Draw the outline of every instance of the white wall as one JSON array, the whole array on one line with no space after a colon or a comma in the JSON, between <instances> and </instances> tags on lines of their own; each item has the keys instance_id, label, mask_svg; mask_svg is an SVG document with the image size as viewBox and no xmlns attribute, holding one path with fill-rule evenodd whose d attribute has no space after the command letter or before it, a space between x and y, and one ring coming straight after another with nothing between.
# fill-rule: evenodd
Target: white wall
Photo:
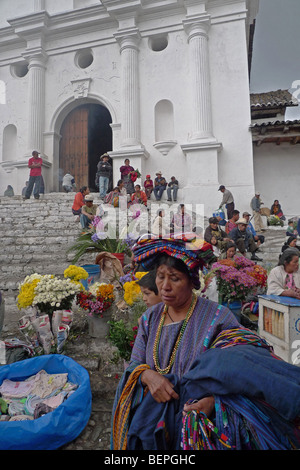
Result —
<instances>
[{"instance_id":1,"label":"white wall","mask_svg":"<svg viewBox=\"0 0 300 470\"><path fill-rule=\"evenodd\" d=\"M270 208L274 200L278 199L281 204L284 214L291 216L300 216L300 187L299 183L300 167L300 162L299 155L300 149L299 145L292 145L285 143L278 145L270 143L271 144L263 144L258 147L254 146L254 168L256 188L260 193L265 206Z\"/></svg>"},{"instance_id":2,"label":"white wall","mask_svg":"<svg viewBox=\"0 0 300 470\"><path fill-rule=\"evenodd\" d=\"M1 0L0 11L1 11L0 18L0 28L6 27L10 26L7 20L17 17L20 17L24 15L28 14L34 11L34 0Z\"/></svg>"},{"instance_id":3,"label":"white wall","mask_svg":"<svg viewBox=\"0 0 300 470\"><path fill-rule=\"evenodd\" d=\"M141 141L150 155L145 165L145 173L150 173L154 179L157 170L161 170L167 179L174 175L179 179L181 187L187 184L187 162L180 145L187 143L193 126L191 83L188 40L182 24L186 12L182 9L164 17L139 17L138 27L141 33L139 57ZM224 4L220 12L215 5L209 36L210 68L213 116L213 130L216 138L224 146L218 157L219 183L231 189L242 211L254 191L251 135L249 131L250 119L250 110L245 19L236 17L231 21L227 14L243 9L244 2ZM122 103L121 90L121 61L119 47L112 36L116 31L102 26L90 31L74 29L74 34L52 36L44 45L49 56L46 69L45 152L51 162L58 158L53 141L53 132L59 132L58 123L66 110L81 103L75 100L72 80L91 78L89 97L107 102L114 112L114 124L120 124ZM7 103L1 106L0 133L0 156L2 152L2 133L5 126L12 124L16 126L18 136L17 151L22 159L27 145L27 119L30 105L27 99L28 77L14 78L10 72L9 60L1 64L1 53L0 49L0 79L5 81L7 92ZM174 139L178 143L164 156L155 146L155 105L162 100L168 100L173 104ZM89 46L94 54L94 63L86 69L79 69L75 63L76 51ZM46 6L50 14L73 8L73 0L47 0ZM149 45L151 36L168 33L168 46L162 51L153 51ZM0 18L6 17L17 0L0 0ZM20 15L25 13L25 4L28 13L33 12L33 0L20 0ZM6 175L2 170L0 174L0 195L7 185ZM28 168L17 170L23 174L19 181L27 180ZM21 59L23 50L15 50L12 55ZM218 13L224 14L226 19L216 19ZM119 141L116 137L114 150L118 149ZM222 197L217 193L215 197L217 202ZM19 183L19 193L24 184ZM87 5L96 3L88 0ZM201 172L201 161L198 167Z\"/></svg>"},{"instance_id":4,"label":"white wall","mask_svg":"<svg viewBox=\"0 0 300 470\"><path fill-rule=\"evenodd\" d=\"M219 156L219 183L224 185L231 190L234 196L236 205L240 211L249 210L248 201L252 196L254 185L252 144L252 137L249 128L251 121L249 92L246 35L244 20L227 23L221 23L213 26L210 38L210 47L213 120L213 127L216 138L222 143L223 149Z\"/></svg>"}]
</instances>

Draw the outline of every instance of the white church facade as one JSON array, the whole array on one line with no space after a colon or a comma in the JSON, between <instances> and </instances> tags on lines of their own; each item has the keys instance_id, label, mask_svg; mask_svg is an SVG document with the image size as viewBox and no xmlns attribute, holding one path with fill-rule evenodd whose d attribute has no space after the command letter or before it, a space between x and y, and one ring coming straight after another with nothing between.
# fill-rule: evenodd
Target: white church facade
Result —
<instances>
[{"instance_id":1,"label":"white church facade","mask_svg":"<svg viewBox=\"0 0 300 470\"><path fill-rule=\"evenodd\" d=\"M28 160L33 150L39 150L43 159L43 175L47 192L59 191L63 173L73 173L78 187L85 185L93 188L97 164L101 154L108 151L113 163L114 184L120 178L119 168L127 157L142 174L141 184L147 173L153 178L159 169L168 181L174 175L179 181L181 202L203 204L207 216L219 207L222 194L217 190L222 183L232 192L239 210L250 210L249 203L256 189L255 173L262 193L261 171L255 172L249 82L249 51L251 47L251 32L258 10L260 0L0 0L0 194L10 183L19 195L29 175ZM269 193L269 203L281 195ZM261 164L256 154L257 165Z\"/></svg>"}]
</instances>

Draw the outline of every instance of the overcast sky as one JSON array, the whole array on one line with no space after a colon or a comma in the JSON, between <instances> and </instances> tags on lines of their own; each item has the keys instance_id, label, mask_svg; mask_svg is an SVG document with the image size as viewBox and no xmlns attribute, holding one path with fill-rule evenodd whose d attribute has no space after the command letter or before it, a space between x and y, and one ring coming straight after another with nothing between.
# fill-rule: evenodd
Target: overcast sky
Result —
<instances>
[{"instance_id":1,"label":"overcast sky","mask_svg":"<svg viewBox=\"0 0 300 470\"><path fill-rule=\"evenodd\" d=\"M300 29L299 25L300 15L300 0L260 0L259 12L256 21L256 27L254 39L252 65L250 87L252 93L256 93L270 91L274 91L280 89L288 89L293 92L295 97L300 100ZM300 109L287 111L286 119L298 118L300 114Z\"/></svg>"}]
</instances>

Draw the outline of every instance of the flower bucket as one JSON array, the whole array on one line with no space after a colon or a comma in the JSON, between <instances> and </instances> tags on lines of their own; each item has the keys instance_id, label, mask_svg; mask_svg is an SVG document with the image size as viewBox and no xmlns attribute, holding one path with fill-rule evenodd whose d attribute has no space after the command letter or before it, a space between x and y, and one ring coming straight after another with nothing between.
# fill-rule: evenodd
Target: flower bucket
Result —
<instances>
[{"instance_id":1,"label":"flower bucket","mask_svg":"<svg viewBox=\"0 0 300 470\"><path fill-rule=\"evenodd\" d=\"M222 306L223 305L229 308L235 316L236 318L240 323L241 319L242 301L235 301L230 303L226 302L222 302Z\"/></svg>"},{"instance_id":2,"label":"flower bucket","mask_svg":"<svg viewBox=\"0 0 300 470\"><path fill-rule=\"evenodd\" d=\"M95 282L99 281L100 277L100 266L97 264L93 264L95 265L85 265L81 266L82 268L86 270L88 274L88 278L87 279L83 279L80 281L86 290L87 290L90 285L95 283Z\"/></svg>"},{"instance_id":3,"label":"flower bucket","mask_svg":"<svg viewBox=\"0 0 300 470\"><path fill-rule=\"evenodd\" d=\"M124 266L124 253L110 253L114 256L120 261L122 266Z\"/></svg>"},{"instance_id":4,"label":"flower bucket","mask_svg":"<svg viewBox=\"0 0 300 470\"><path fill-rule=\"evenodd\" d=\"M110 327L108 323L108 319L105 311L104 317L90 316L88 316L88 328L89 334L92 338L96 338L100 340L105 340L109 332Z\"/></svg>"}]
</instances>

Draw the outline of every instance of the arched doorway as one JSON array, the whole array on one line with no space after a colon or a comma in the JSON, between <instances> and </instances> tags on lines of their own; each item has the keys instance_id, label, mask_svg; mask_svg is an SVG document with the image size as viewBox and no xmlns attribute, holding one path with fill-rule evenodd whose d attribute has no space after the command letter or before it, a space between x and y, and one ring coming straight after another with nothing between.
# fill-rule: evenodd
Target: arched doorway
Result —
<instances>
[{"instance_id":1,"label":"arched doorway","mask_svg":"<svg viewBox=\"0 0 300 470\"><path fill-rule=\"evenodd\" d=\"M65 119L62 124L60 132L61 136L59 158L59 168L60 190L63 175L68 172L74 176L77 189L83 186L89 186L92 192L97 190L95 183L95 179L97 164L101 155L106 152L112 150L112 131L110 125L112 119L109 111L103 106L99 104L85 104L79 106L70 112Z\"/></svg>"}]
</instances>

